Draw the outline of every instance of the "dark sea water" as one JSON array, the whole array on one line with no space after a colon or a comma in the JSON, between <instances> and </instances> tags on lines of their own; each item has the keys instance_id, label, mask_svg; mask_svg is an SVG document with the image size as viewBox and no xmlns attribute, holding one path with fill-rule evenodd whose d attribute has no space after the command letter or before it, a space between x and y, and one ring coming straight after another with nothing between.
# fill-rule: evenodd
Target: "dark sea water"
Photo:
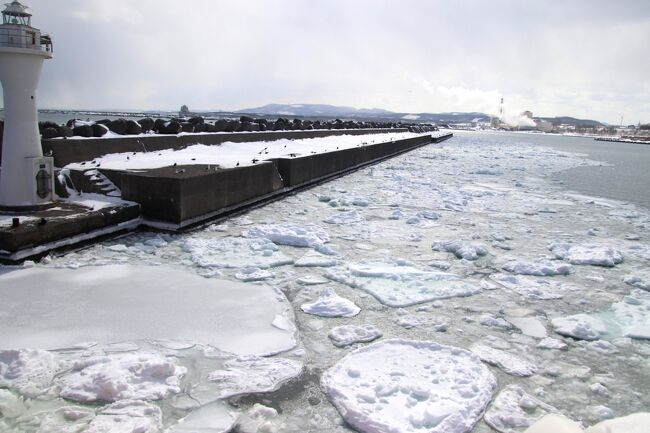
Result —
<instances>
[{"instance_id":1,"label":"dark sea water","mask_svg":"<svg viewBox=\"0 0 650 433\"><path fill-rule=\"evenodd\" d=\"M527 143L549 147L559 150L587 155L589 159L609 163L605 166L578 167L555 174L555 179L562 182L567 189L595 196L629 202L650 209L650 145L595 141L594 138L540 134L504 133L491 133L475 133L499 137L504 140L516 143Z\"/></svg>"}]
</instances>

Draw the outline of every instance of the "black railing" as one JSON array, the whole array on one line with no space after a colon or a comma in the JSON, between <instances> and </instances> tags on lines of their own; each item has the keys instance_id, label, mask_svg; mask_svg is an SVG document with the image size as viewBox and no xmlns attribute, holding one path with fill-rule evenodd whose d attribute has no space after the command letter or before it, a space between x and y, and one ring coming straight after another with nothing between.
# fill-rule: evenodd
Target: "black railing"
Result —
<instances>
[{"instance_id":1,"label":"black railing","mask_svg":"<svg viewBox=\"0 0 650 433\"><path fill-rule=\"evenodd\" d=\"M51 53L53 52L53 44L49 35L43 34L39 35L38 33L31 31L26 31L11 29L0 29L0 47L19 48L39 50L45 51Z\"/></svg>"}]
</instances>

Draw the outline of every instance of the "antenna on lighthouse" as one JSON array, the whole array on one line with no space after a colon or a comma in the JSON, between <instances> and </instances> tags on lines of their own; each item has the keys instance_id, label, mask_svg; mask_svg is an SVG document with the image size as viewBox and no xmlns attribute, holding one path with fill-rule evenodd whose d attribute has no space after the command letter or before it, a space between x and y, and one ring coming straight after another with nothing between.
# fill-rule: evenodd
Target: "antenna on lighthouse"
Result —
<instances>
[{"instance_id":1,"label":"antenna on lighthouse","mask_svg":"<svg viewBox=\"0 0 650 433\"><path fill-rule=\"evenodd\" d=\"M0 79L3 89L5 119L2 149L2 166L0 170L0 207L9 209L32 208L50 204L54 197L53 158L43 157L38 126L37 97L36 92L44 60L52 59L52 39L31 25L32 14L28 7L17 0L7 4L2 13L2 23L0 27Z\"/></svg>"}]
</instances>

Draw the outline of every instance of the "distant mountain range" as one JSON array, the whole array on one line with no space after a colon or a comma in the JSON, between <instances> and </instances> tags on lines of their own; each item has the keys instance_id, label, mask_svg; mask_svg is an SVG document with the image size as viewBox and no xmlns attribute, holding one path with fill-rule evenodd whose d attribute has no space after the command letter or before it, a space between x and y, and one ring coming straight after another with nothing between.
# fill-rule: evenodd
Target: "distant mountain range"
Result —
<instances>
[{"instance_id":1,"label":"distant mountain range","mask_svg":"<svg viewBox=\"0 0 650 433\"><path fill-rule=\"evenodd\" d=\"M259 115L288 116L318 118L330 118L335 117L360 120L383 120L411 122L427 122L439 124L453 124L490 121L491 116L485 113L475 112L423 113L399 113L377 108L361 109L351 107L320 104L269 104L265 106L240 110L236 113ZM563 116L554 118L544 117L540 118L556 125L563 124L589 126L602 126L602 122Z\"/></svg>"}]
</instances>

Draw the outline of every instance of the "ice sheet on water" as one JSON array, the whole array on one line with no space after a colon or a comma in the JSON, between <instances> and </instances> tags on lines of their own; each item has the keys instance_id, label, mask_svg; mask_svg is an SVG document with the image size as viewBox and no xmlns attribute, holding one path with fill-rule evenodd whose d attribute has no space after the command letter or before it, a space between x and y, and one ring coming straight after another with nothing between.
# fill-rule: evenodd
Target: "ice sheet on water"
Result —
<instances>
[{"instance_id":1,"label":"ice sheet on water","mask_svg":"<svg viewBox=\"0 0 650 433\"><path fill-rule=\"evenodd\" d=\"M426 327L438 332L443 332L447 331L449 325L445 320L434 317L410 314L405 314L398 317L396 324L406 329L412 329L418 327Z\"/></svg>"},{"instance_id":2,"label":"ice sheet on water","mask_svg":"<svg viewBox=\"0 0 650 433\"><path fill-rule=\"evenodd\" d=\"M554 328L555 332L561 335L583 340L596 340L607 334L607 327L603 321L587 314L577 314L577 315L565 317L559 317L552 319L551 323Z\"/></svg>"},{"instance_id":3,"label":"ice sheet on water","mask_svg":"<svg viewBox=\"0 0 650 433\"><path fill-rule=\"evenodd\" d=\"M504 331L510 331L514 329L514 327L511 323L504 319L491 314L486 313L479 316L479 323L484 326L489 327L495 328Z\"/></svg>"},{"instance_id":4,"label":"ice sheet on water","mask_svg":"<svg viewBox=\"0 0 650 433\"><path fill-rule=\"evenodd\" d=\"M588 265L608 267L613 267L618 264L623 262L623 254L612 246L592 243L577 244L559 241L554 241L549 244L549 249L554 253L557 258L567 261L572 264L577 265Z\"/></svg>"},{"instance_id":5,"label":"ice sheet on water","mask_svg":"<svg viewBox=\"0 0 650 433\"><path fill-rule=\"evenodd\" d=\"M323 374L321 378L321 387L348 424L360 432L367 433L393 432L466 433L472 430L496 389L496 381L489 369L484 366L476 356L463 349L424 341L398 340L388 340L358 349L352 352Z\"/></svg>"},{"instance_id":6,"label":"ice sheet on water","mask_svg":"<svg viewBox=\"0 0 650 433\"><path fill-rule=\"evenodd\" d=\"M620 328L623 336L639 339L650 339L650 292L638 289L634 289L629 296L624 297L622 301L612 305L612 311L614 316L614 320Z\"/></svg>"},{"instance_id":7,"label":"ice sheet on water","mask_svg":"<svg viewBox=\"0 0 650 433\"><path fill-rule=\"evenodd\" d=\"M625 283L634 287L648 291L650 291L650 276L646 275L630 275L624 278Z\"/></svg>"},{"instance_id":8,"label":"ice sheet on water","mask_svg":"<svg viewBox=\"0 0 650 433\"><path fill-rule=\"evenodd\" d=\"M73 366L72 371L65 374L58 378L56 382L60 389L60 396L67 399L82 402L112 402L131 399L140 400L159 400L176 393L180 392L180 380L187 371L185 367L178 366L174 359L153 353L130 353L126 354L103 356L99 356L78 360Z\"/></svg>"},{"instance_id":9,"label":"ice sheet on water","mask_svg":"<svg viewBox=\"0 0 650 433\"><path fill-rule=\"evenodd\" d=\"M38 433L73 433L86 432L89 423L94 419L96 414L94 409L80 406L65 406L46 414L40 419L40 424L38 427ZM32 420L27 423L35 422L37 420ZM29 415L22 418L29 419Z\"/></svg>"},{"instance_id":10,"label":"ice sheet on water","mask_svg":"<svg viewBox=\"0 0 650 433\"><path fill-rule=\"evenodd\" d=\"M104 344L126 341L153 340L170 340L208 344L229 352L245 355L253 354L262 355L278 353L293 348L296 343L295 333L279 329L271 324L279 314L293 323L293 312L285 296L277 289L267 286L204 278L187 271L177 269L171 266L157 267L121 265L86 267L74 270L36 267L11 271L0 275L0 330L0 347L38 347L46 349L70 348L83 341L94 341Z\"/></svg>"},{"instance_id":11,"label":"ice sheet on water","mask_svg":"<svg viewBox=\"0 0 650 433\"><path fill-rule=\"evenodd\" d=\"M326 245L330 240L329 235L323 228L315 224L306 224L302 225L289 223L284 224L270 224L256 225L244 231L244 236L250 238L258 238L267 239L275 244L306 248L312 248L324 254L333 255L334 253L330 247Z\"/></svg>"},{"instance_id":12,"label":"ice sheet on water","mask_svg":"<svg viewBox=\"0 0 650 433\"><path fill-rule=\"evenodd\" d=\"M523 334L531 337L543 339L547 337L547 332L545 327L541 321L537 318L533 317L512 317L507 320L520 330L521 330Z\"/></svg>"},{"instance_id":13,"label":"ice sheet on water","mask_svg":"<svg viewBox=\"0 0 650 433\"><path fill-rule=\"evenodd\" d=\"M548 337L539 341L536 347L544 349L555 350L563 350L567 348L567 344L560 340Z\"/></svg>"},{"instance_id":14,"label":"ice sheet on water","mask_svg":"<svg viewBox=\"0 0 650 433\"><path fill-rule=\"evenodd\" d=\"M295 260L294 266L301 267L330 267L338 265L338 260L330 256L328 256L314 252L312 253L308 253L296 261Z\"/></svg>"},{"instance_id":15,"label":"ice sheet on water","mask_svg":"<svg viewBox=\"0 0 650 433\"><path fill-rule=\"evenodd\" d=\"M330 288L326 288L320 292L319 298L310 303L305 303L301 305L301 309L306 313L323 317L352 317L357 315L361 310L358 306L351 301L336 294L334 290Z\"/></svg>"},{"instance_id":16,"label":"ice sheet on water","mask_svg":"<svg viewBox=\"0 0 650 433\"><path fill-rule=\"evenodd\" d=\"M226 433L231 431L236 419L236 412L231 409L227 404L220 401L217 401L203 406L187 415L169 428L165 433Z\"/></svg>"},{"instance_id":17,"label":"ice sheet on water","mask_svg":"<svg viewBox=\"0 0 650 433\"><path fill-rule=\"evenodd\" d=\"M453 253L457 258L467 260L473 261L488 254L487 249L482 245L478 243L459 241L461 240L446 240L444 241L437 241L432 244L432 250L437 251Z\"/></svg>"},{"instance_id":18,"label":"ice sheet on water","mask_svg":"<svg viewBox=\"0 0 650 433\"><path fill-rule=\"evenodd\" d=\"M501 433L520 433L532 425L544 416L550 413L560 413L556 408L543 402L527 393L519 385L507 385L497 396L486 412L484 419L489 426Z\"/></svg>"},{"instance_id":19,"label":"ice sheet on water","mask_svg":"<svg viewBox=\"0 0 650 433\"><path fill-rule=\"evenodd\" d=\"M183 250L191 254L191 260L196 266L203 267L230 268L255 267L265 269L286 265L293 263L293 259L281 253L277 245L265 238L252 238L230 237L218 238L197 236L187 239L183 244Z\"/></svg>"},{"instance_id":20,"label":"ice sheet on water","mask_svg":"<svg viewBox=\"0 0 650 433\"><path fill-rule=\"evenodd\" d=\"M355 210L348 210L346 211L340 211L331 215L327 218L322 221L326 223L334 225L340 225L353 224L358 223L364 220L361 214Z\"/></svg>"},{"instance_id":21,"label":"ice sheet on water","mask_svg":"<svg viewBox=\"0 0 650 433\"><path fill-rule=\"evenodd\" d=\"M21 349L23 350L0 350L0 387L4 387L15 390L24 395L35 397L45 392L49 389L56 374L60 371L65 368L65 363L55 354L43 350L39 350ZM11 332L10 328L0 327L4 332Z\"/></svg>"},{"instance_id":22,"label":"ice sheet on water","mask_svg":"<svg viewBox=\"0 0 650 433\"><path fill-rule=\"evenodd\" d=\"M463 282L455 274L420 269L400 262L373 262L350 264L346 269L332 268L327 271L325 276L330 279L368 292L384 304L393 307L404 307L436 300L457 297L467 297L480 292L480 287Z\"/></svg>"},{"instance_id":23,"label":"ice sheet on water","mask_svg":"<svg viewBox=\"0 0 650 433\"><path fill-rule=\"evenodd\" d=\"M500 273L490 275L490 279L500 284L506 288L515 292L529 299L542 300L552 300L559 299L563 297L562 291L568 287L557 281L541 279L535 279Z\"/></svg>"},{"instance_id":24,"label":"ice sheet on water","mask_svg":"<svg viewBox=\"0 0 650 433\"><path fill-rule=\"evenodd\" d=\"M573 270L572 265L558 261L543 261L527 262L518 260L514 260L503 265L503 269L513 273L521 275L544 276L569 275Z\"/></svg>"},{"instance_id":25,"label":"ice sheet on water","mask_svg":"<svg viewBox=\"0 0 650 433\"><path fill-rule=\"evenodd\" d=\"M224 362L224 369L211 372L208 376L208 380L215 383L217 387L216 398L222 399L249 394L266 393L275 391L288 381L297 377L303 372L303 366L301 362L289 359L276 357L272 358L256 357L241 357Z\"/></svg>"},{"instance_id":26,"label":"ice sheet on water","mask_svg":"<svg viewBox=\"0 0 650 433\"><path fill-rule=\"evenodd\" d=\"M497 349L481 344L475 344L470 347L470 350L474 353L483 361L491 365L493 365L501 369L508 374L515 376L522 377L532 376L537 370L537 366L530 362L520 358L505 351Z\"/></svg>"},{"instance_id":27,"label":"ice sheet on water","mask_svg":"<svg viewBox=\"0 0 650 433\"><path fill-rule=\"evenodd\" d=\"M334 345L338 347L345 347L357 343L366 342L370 342L382 337L382 333L378 329L371 325L341 325L331 329L328 336Z\"/></svg>"},{"instance_id":28,"label":"ice sheet on water","mask_svg":"<svg viewBox=\"0 0 650 433\"><path fill-rule=\"evenodd\" d=\"M235 274L235 278L243 282L262 281L273 277L273 273L265 269L261 269L256 267L245 267Z\"/></svg>"},{"instance_id":29,"label":"ice sheet on water","mask_svg":"<svg viewBox=\"0 0 650 433\"><path fill-rule=\"evenodd\" d=\"M150 403L136 400L124 400L112 404L104 408L100 409L84 431L84 433L103 433L107 432L114 433L156 433L162 431L162 412L160 408Z\"/></svg>"}]
</instances>

